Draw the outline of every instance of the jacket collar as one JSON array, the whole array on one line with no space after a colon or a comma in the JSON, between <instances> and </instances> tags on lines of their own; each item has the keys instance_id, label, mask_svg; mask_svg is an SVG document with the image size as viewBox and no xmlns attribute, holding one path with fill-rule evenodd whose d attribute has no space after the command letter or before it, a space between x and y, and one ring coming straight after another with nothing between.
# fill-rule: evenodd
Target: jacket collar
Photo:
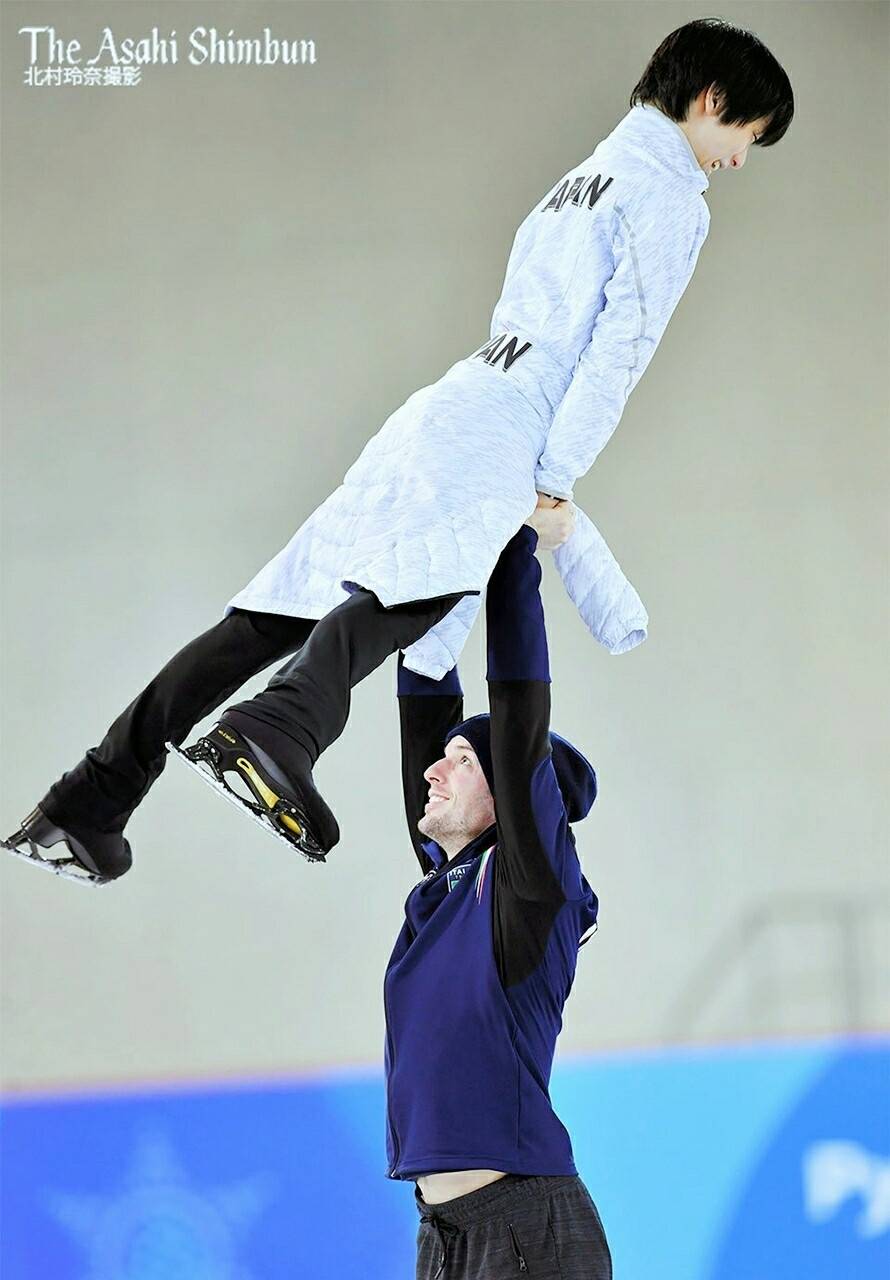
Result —
<instances>
[{"instance_id":1,"label":"jacket collar","mask_svg":"<svg viewBox=\"0 0 890 1280\"><path fill-rule=\"evenodd\" d=\"M701 194L710 186L708 176L701 167L686 135L676 122L652 104L636 104L623 118L608 137L608 141L644 154L652 162L671 171L687 181Z\"/></svg>"},{"instance_id":2,"label":"jacket collar","mask_svg":"<svg viewBox=\"0 0 890 1280\"><path fill-rule=\"evenodd\" d=\"M471 840L460 852L449 859L437 842L430 840L422 842L422 847L433 863L436 871L441 870L447 863L452 866L475 856L496 841L497 825L493 824Z\"/></svg>"}]
</instances>

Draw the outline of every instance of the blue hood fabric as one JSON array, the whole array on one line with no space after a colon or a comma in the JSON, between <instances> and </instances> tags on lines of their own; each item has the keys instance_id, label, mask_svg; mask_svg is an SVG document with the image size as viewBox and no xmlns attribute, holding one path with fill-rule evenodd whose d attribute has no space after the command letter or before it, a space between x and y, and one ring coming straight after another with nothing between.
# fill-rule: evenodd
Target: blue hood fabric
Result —
<instances>
[{"instance_id":1,"label":"blue hood fabric","mask_svg":"<svg viewBox=\"0 0 890 1280\"><path fill-rule=\"evenodd\" d=\"M596 799L597 783L594 768L572 744L551 730L550 739L553 764L569 822L577 822L586 817ZM482 713L469 718L449 732L444 739L446 743L456 736L462 736L471 744L479 760L492 794L496 798L491 752L490 713Z\"/></svg>"}]
</instances>

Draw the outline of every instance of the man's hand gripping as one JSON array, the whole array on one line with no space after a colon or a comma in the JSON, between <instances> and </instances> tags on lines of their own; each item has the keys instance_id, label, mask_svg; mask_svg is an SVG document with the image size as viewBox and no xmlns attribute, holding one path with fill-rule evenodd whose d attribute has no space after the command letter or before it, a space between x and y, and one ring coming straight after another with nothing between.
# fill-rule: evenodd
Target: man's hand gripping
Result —
<instances>
[{"instance_id":1,"label":"man's hand gripping","mask_svg":"<svg viewBox=\"0 0 890 1280\"><path fill-rule=\"evenodd\" d=\"M567 499L557 499L539 492L536 507L524 523L535 529L538 534L538 550L554 550L566 542L574 530L576 509L574 503Z\"/></svg>"}]
</instances>

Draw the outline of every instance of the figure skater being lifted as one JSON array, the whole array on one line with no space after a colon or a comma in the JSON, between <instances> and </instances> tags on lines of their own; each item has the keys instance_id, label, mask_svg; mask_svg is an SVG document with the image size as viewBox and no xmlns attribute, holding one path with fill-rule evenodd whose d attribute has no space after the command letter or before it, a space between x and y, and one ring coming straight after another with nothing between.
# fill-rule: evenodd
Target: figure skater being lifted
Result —
<instances>
[{"instance_id":1,"label":"figure skater being lifted","mask_svg":"<svg viewBox=\"0 0 890 1280\"><path fill-rule=\"evenodd\" d=\"M313 765L346 726L352 688L398 649L414 672L438 680L455 664L485 586L504 547L539 503L567 500L611 435L693 272L710 221L704 194L714 172L742 169L751 148L770 148L784 136L794 113L791 85L780 63L755 35L716 18L692 21L670 34L655 52L630 96L630 109L593 152L551 186L519 225L487 341L397 408L367 445L335 491L310 515L287 544L228 605L224 618L183 648L112 724L103 740L54 784L4 845L35 864L100 885L120 876L132 865L125 824L164 767L168 743L178 749L192 728L262 669L295 653L258 696L225 707L217 726L182 754L232 799L242 793L253 816L311 860L322 860L340 837L335 817L313 783ZM418 644L445 626L451 639L435 661Z\"/></svg>"}]
</instances>

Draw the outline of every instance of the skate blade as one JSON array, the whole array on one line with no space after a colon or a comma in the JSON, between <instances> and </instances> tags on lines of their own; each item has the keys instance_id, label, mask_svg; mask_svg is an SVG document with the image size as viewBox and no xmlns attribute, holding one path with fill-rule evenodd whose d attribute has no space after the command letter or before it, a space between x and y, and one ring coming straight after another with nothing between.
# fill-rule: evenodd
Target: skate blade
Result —
<instances>
[{"instance_id":1,"label":"skate blade","mask_svg":"<svg viewBox=\"0 0 890 1280\"><path fill-rule=\"evenodd\" d=\"M53 874L72 881L92 887L98 887L111 883L109 879L88 871L72 857L65 859L56 859L44 858L38 854L20 849L4 840L0 840L0 846L9 853Z\"/></svg>"},{"instance_id":2,"label":"skate blade","mask_svg":"<svg viewBox=\"0 0 890 1280\"><path fill-rule=\"evenodd\" d=\"M215 775L209 765L192 761L181 748L169 742L165 744L168 752L177 757L218 794L222 796L241 812L246 814L264 830L286 845L289 849L298 851L309 863L325 862L324 854L310 854L294 840L289 838L282 832L264 815L259 813L246 802L236 795L222 782Z\"/></svg>"}]
</instances>

